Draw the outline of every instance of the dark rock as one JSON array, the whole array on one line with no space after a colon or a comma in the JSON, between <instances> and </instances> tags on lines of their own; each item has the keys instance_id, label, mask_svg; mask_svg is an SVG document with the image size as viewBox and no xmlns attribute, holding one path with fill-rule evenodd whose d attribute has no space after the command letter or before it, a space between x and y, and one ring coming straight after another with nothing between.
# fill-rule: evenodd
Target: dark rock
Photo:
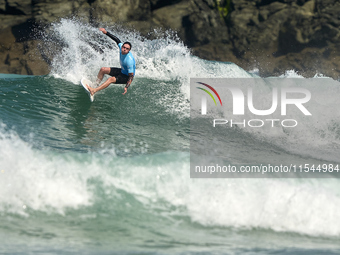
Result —
<instances>
[{"instance_id":1,"label":"dark rock","mask_svg":"<svg viewBox=\"0 0 340 255\"><path fill-rule=\"evenodd\" d=\"M32 0L32 5L33 9L32 11L33 17L36 23L45 25L49 24L58 20L62 17L72 17L75 13L78 8L83 5L87 2L84 0L77 1L57 0Z\"/></svg>"},{"instance_id":2,"label":"dark rock","mask_svg":"<svg viewBox=\"0 0 340 255\"><path fill-rule=\"evenodd\" d=\"M138 1L138 5L134 3L136 2L116 1L113 2L109 0L95 0L91 6L92 10L91 11L91 15L94 22L99 22L106 23L110 24L119 22L119 23L136 20L147 20L150 16L151 12L151 8L150 1L142 0Z\"/></svg>"},{"instance_id":3,"label":"dark rock","mask_svg":"<svg viewBox=\"0 0 340 255\"><path fill-rule=\"evenodd\" d=\"M38 41L32 41L16 42L16 38L12 32L10 28L8 28L0 32L0 59L3 64L0 67L0 73L4 73L27 74L31 75L34 74L47 74L49 69L48 64L44 60L39 52L38 47Z\"/></svg>"},{"instance_id":4,"label":"dark rock","mask_svg":"<svg viewBox=\"0 0 340 255\"><path fill-rule=\"evenodd\" d=\"M0 3L0 14L13 15L31 15L32 11L31 0L22 0L18 1L14 0L5 0L7 1L2 1L2 3Z\"/></svg>"},{"instance_id":5,"label":"dark rock","mask_svg":"<svg viewBox=\"0 0 340 255\"><path fill-rule=\"evenodd\" d=\"M340 56L338 50L340 46L340 2L336 0L230 0L229 14L222 13L220 7L227 7L227 1L205 0L140 0L135 2L118 0L81 0L77 1L55 0L8 0L0 2L0 72L9 72L31 74L45 74L48 70L48 65L52 57L39 46L39 39L35 36L38 29L44 29L52 23L64 17L81 19L85 22L96 25L105 24L120 24L141 31L142 35L151 36L149 32L156 28L175 30L186 45L192 48L195 55L210 60L229 61L233 62L247 70L255 68L259 68L261 75L268 76L282 74L287 70L294 69L302 74L313 76L317 72L336 78L340 76L339 64Z\"/></svg>"},{"instance_id":6,"label":"dark rock","mask_svg":"<svg viewBox=\"0 0 340 255\"><path fill-rule=\"evenodd\" d=\"M154 12L153 10L152 21L153 23L158 26L167 29L172 29L176 31L179 35L181 38L185 37L185 30L181 28L183 28L183 18L186 17L192 13L192 7L189 1L182 1L178 3L173 5L169 5L155 10Z\"/></svg>"}]
</instances>

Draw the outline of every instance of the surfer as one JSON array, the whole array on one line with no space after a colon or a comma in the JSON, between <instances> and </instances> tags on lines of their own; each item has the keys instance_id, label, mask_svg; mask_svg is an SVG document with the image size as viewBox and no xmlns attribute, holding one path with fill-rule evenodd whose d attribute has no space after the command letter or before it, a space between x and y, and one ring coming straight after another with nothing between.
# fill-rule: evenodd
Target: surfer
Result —
<instances>
[{"instance_id":1,"label":"surfer","mask_svg":"<svg viewBox=\"0 0 340 255\"><path fill-rule=\"evenodd\" d=\"M93 88L88 85L86 85L92 96L99 91L108 87L111 83L122 84L126 84L123 95L125 95L129 86L131 84L135 74L135 60L131 52L130 53L131 47L131 42L126 42L122 43L117 37L108 32L103 28L99 28L100 31L105 34L109 37L116 42L120 50L120 60L121 68L111 67L102 67L97 75L97 79L95 85L98 86L102 80L105 74L112 76L99 86L100 87Z\"/></svg>"}]
</instances>

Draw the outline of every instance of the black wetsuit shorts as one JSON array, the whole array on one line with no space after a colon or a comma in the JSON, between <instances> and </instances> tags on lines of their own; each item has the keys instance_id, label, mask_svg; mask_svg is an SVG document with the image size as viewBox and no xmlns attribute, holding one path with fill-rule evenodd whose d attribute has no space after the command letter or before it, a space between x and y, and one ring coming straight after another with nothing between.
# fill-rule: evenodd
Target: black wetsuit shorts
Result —
<instances>
[{"instance_id":1,"label":"black wetsuit shorts","mask_svg":"<svg viewBox=\"0 0 340 255\"><path fill-rule=\"evenodd\" d=\"M124 74L121 72L121 68L119 68L111 67L111 69L109 75L116 78L116 84L126 84L129 78L129 76Z\"/></svg>"}]
</instances>

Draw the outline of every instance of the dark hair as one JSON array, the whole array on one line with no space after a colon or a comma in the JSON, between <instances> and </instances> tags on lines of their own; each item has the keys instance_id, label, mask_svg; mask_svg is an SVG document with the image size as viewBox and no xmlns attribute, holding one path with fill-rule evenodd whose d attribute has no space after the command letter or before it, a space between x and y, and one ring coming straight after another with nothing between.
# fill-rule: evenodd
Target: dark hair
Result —
<instances>
[{"instance_id":1,"label":"dark hair","mask_svg":"<svg viewBox=\"0 0 340 255\"><path fill-rule=\"evenodd\" d=\"M130 51L132 47L132 46L130 42L124 42L123 45L126 44L128 44L130 47Z\"/></svg>"}]
</instances>

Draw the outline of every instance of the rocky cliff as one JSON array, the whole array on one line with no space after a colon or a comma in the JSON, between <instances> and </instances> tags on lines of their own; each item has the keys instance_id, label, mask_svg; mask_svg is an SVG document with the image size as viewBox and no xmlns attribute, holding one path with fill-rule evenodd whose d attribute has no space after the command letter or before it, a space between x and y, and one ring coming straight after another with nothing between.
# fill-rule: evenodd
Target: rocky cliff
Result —
<instances>
[{"instance_id":1,"label":"rocky cliff","mask_svg":"<svg viewBox=\"0 0 340 255\"><path fill-rule=\"evenodd\" d=\"M194 54L204 59L234 62L247 70L258 68L262 76L278 75L283 73L287 70L293 69L305 76L314 76L317 72L338 79L340 75L340 55L338 50L340 45L340 2L336 0L200 0L84 0L75 1L58 0L0 0L0 73L35 74L47 74L49 69L49 59L39 47L39 32L62 17L77 18L94 25L120 23L140 31L145 37L151 29L156 28L171 29L176 31L185 44L192 49Z\"/></svg>"}]
</instances>

